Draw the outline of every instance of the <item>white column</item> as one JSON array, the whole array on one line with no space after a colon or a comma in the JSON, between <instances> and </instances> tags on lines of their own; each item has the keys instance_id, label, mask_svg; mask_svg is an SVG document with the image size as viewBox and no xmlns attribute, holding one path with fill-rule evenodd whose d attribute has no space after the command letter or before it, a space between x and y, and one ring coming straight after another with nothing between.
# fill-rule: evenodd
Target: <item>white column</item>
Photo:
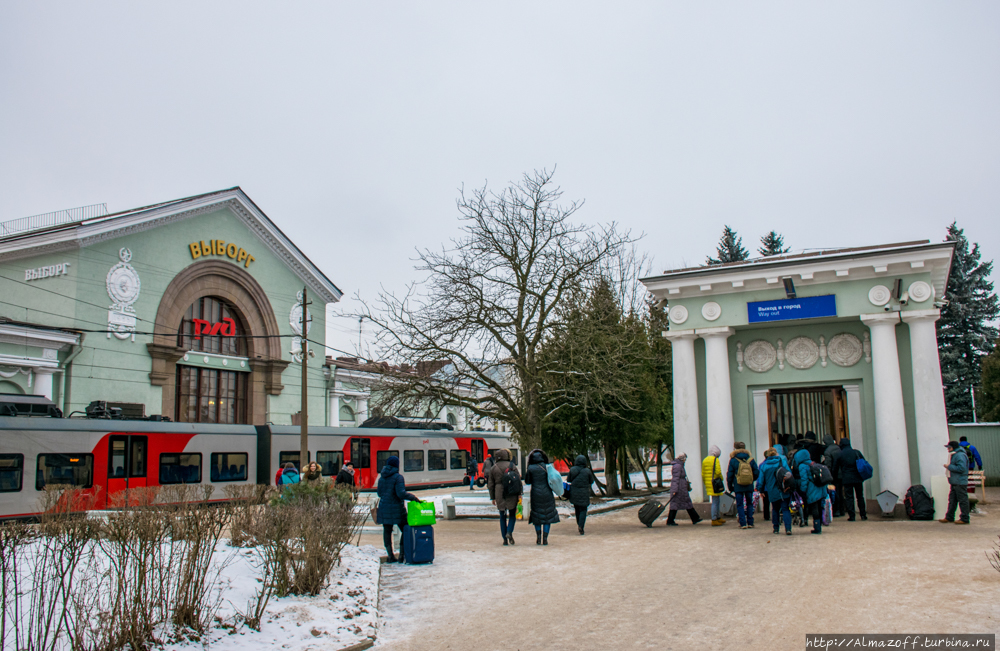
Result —
<instances>
[{"instance_id":1,"label":"white column","mask_svg":"<svg viewBox=\"0 0 1000 651\"><path fill-rule=\"evenodd\" d=\"M731 327L697 329L696 334L705 340L706 354L706 396L708 445L717 445L726 457L733 450L734 440L734 428L728 346L727 339L735 332Z\"/></svg>"},{"instance_id":2,"label":"white column","mask_svg":"<svg viewBox=\"0 0 1000 651\"><path fill-rule=\"evenodd\" d=\"M949 438L935 324L941 313L938 309L905 312L901 319L908 324L910 336L917 448L920 473L920 483L926 488L931 487L931 477L946 474L943 466L949 459L944 447Z\"/></svg>"},{"instance_id":3,"label":"white column","mask_svg":"<svg viewBox=\"0 0 1000 651\"><path fill-rule=\"evenodd\" d=\"M36 367L33 369L34 377L34 385L32 393L36 395L42 395L53 401L53 373L58 369L46 367Z\"/></svg>"},{"instance_id":4,"label":"white column","mask_svg":"<svg viewBox=\"0 0 1000 651\"><path fill-rule=\"evenodd\" d=\"M763 458L763 454L770 446L770 423L768 411L768 396L769 390L755 390L752 392L753 400L755 438L756 448L753 452L753 457L757 459Z\"/></svg>"},{"instance_id":5,"label":"white column","mask_svg":"<svg viewBox=\"0 0 1000 651\"><path fill-rule=\"evenodd\" d=\"M339 395L332 395L330 399L331 409L331 427L340 427L340 409L341 403Z\"/></svg>"},{"instance_id":6,"label":"white column","mask_svg":"<svg viewBox=\"0 0 1000 651\"><path fill-rule=\"evenodd\" d=\"M466 412L465 408L459 407L457 413L457 429L460 431L466 431Z\"/></svg>"},{"instance_id":7,"label":"white column","mask_svg":"<svg viewBox=\"0 0 1000 651\"><path fill-rule=\"evenodd\" d=\"M360 426L368 418L367 414L368 406L368 399L359 397L357 400L357 409L356 413L357 421L357 425Z\"/></svg>"},{"instance_id":8,"label":"white column","mask_svg":"<svg viewBox=\"0 0 1000 651\"><path fill-rule=\"evenodd\" d=\"M899 321L899 313L861 314L862 321L870 328L871 334L876 426L875 434L877 447L880 482L880 490L890 490L902 499L910 484L909 457L902 390L896 339L895 328Z\"/></svg>"},{"instance_id":9,"label":"white column","mask_svg":"<svg viewBox=\"0 0 1000 651\"><path fill-rule=\"evenodd\" d=\"M860 385L844 385L843 388L846 394L847 412L847 423L848 437L851 442L851 447L860 451L863 453L864 422L861 405Z\"/></svg>"},{"instance_id":10,"label":"white column","mask_svg":"<svg viewBox=\"0 0 1000 651\"><path fill-rule=\"evenodd\" d=\"M693 501L704 501L705 497L701 469L701 442L699 421L694 342L696 335L694 330L663 332L664 337L671 341L673 385L674 454L687 453L689 462L684 465L692 488L690 495Z\"/></svg>"}]
</instances>

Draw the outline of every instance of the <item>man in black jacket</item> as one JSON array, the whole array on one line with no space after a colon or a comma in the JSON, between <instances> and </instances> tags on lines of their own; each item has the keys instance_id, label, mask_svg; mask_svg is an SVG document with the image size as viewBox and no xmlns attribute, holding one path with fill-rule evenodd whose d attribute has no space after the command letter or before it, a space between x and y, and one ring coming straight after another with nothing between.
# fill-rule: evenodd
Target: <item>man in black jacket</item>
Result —
<instances>
[{"instance_id":1,"label":"man in black jacket","mask_svg":"<svg viewBox=\"0 0 1000 651\"><path fill-rule=\"evenodd\" d=\"M855 521L855 514L854 503L856 498L862 520L867 520L866 505L863 493L863 481L857 469L857 460L864 458L860 451L853 449L849 439L843 437L839 443L841 453L835 463L837 477L839 477L843 487L845 508L848 516L848 521Z\"/></svg>"},{"instance_id":2,"label":"man in black jacket","mask_svg":"<svg viewBox=\"0 0 1000 651\"><path fill-rule=\"evenodd\" d=\"M336 477L335 486L348 486L351 490L355 490L354 468L352 462L349 461L343 464Z\"/></svg>"}]
</instances>

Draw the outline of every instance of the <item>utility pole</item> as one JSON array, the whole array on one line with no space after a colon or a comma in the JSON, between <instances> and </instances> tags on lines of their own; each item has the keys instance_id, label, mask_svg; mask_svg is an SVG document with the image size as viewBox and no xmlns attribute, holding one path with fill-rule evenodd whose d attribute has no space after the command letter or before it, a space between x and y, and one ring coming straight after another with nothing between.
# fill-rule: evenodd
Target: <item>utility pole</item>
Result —
<instances>
[{"instance_id":1,"label":"utility pole","mask_svg":"<svg viewBox=\"0 0 1000 651\"><path fill-rule=\"evenodd\" d=\"M301 400L300 423L300 471L305 471L309 460L308 449L308 384L307 380L308 360L309 353L307 339L308 328L307 315L307 307L310 303L307 298L307 288L304 286L302 294L302 306L300 326L301 342L300 346L301 360Z\"/></svg>"},{"instance_id":2,"label":"utility pole","mask_svg":"<svg viewBox=\"0 0 1000 651\"><path fill-rule=\"evenodd\" d=\"M358 354L361 355L362 343L362 328L364 317L363 315L359 317L359 337Z\"/></svg>"}]
</instances>

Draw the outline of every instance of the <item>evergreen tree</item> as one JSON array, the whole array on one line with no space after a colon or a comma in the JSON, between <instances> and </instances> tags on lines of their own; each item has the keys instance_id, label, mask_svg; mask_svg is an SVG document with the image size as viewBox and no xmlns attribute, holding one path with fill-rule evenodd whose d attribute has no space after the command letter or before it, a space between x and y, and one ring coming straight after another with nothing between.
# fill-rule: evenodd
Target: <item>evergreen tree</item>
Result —
<instances>
[{"instance_id":1,"label":"evergreen tree","mask_svg":"<svg viewBox=\"0 0 1000 651\"><path fill-rule=\"evenodd\" d=\"M976 391L977 403L976 407L979 415L979 420L985 422L1000 422L1000 339L994 346L993 350L987 357L983 359L980 389Z\"/></svg>"},{"instance_id":2,"label":"evergreen tree","mask_svg":"<svg viewBox=\"0 0 1000 651\"><path fill-rule=\"evenodd\" d=\"M942 377L945 387L946 409L950 423L973 422L971 388L982 379L982 360L991 350L998 335L998 329L989 324L1000 314L998 300L988 279L992 269L992 261L981 262L978 244L970 245L962 230L953 222L948 228L946 240L956 242L946 293L947 304L941 309L941 316L937 323L937 334L940 354Z\"/></svg>"},{"instance_id":3,"label":"evergreen tree","mask_svg":"<svg viewBox=\"0 0 1000 651\"><path fill-rule=\"evenodd\" d=\"M718 258L713 258L709 256L707 259L707 265L716 265L747 260L749 257L749 252L742 246L742 238L738 236L735 230L726 225L717 247L717 252Z\"/></svg>"},{"instance_id":4,"label":"evergreen tree","mask_svg":"<svg viewBox=\"0 0 1000 651\"><path fill-rule=\"evenodd\" d=\"M761 247L758 248L758 251L761 256L771 256L784 254L790 251L790 247L785 247L784 244L783 236L772 230L761 238Z\"/></svg>"}]
</instances>

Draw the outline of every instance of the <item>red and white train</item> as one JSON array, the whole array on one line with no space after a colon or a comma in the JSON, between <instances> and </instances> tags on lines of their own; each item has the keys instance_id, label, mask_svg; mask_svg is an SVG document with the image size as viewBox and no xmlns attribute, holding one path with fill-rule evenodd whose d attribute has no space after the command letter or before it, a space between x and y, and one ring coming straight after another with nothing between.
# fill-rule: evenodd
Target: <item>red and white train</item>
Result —
<instances>
[{"instance_id":1,"label":"red and white train","mask_svg":"<svg viewBox=\"0 0 1000 651\"><path fill-rule=\"evenodd\" d=\"M115 494L126 489L180 484L216 486L215 497L222 498L224 486L238 484L272 484L277 470L289 461L300 467L299 428L290 426L225 425L121 420L0 416L0 519L36 516L42 507L40 498L45 485L79 486L99 508L106 508ZM481 462L492 449L509 448L523 470L524 456L503 433L435 430L312 427L309 432L309 460L319 462L324 476L335 476L346 459L354 463L356 484L362 490L373 488L388 456L397 456L409 488L427 488L462 484L470 454Z\"/></svg>"}]
</instances>

